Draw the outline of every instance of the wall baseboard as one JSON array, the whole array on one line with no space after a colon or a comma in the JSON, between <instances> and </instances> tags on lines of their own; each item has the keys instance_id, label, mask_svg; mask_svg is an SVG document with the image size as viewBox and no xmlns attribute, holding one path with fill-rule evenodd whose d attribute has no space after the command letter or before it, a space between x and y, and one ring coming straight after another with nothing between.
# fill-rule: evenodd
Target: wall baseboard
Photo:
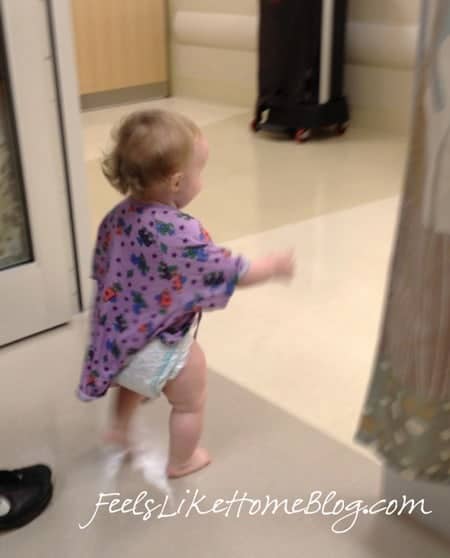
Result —
<instances>
[{"instance_id":1,"label":"wall baseboard","mask_svg":"<svg viewBox=\"0 0 450 558\"><path fill-rule=\"evenodd\" d=\"M139 102L160 98L168 97L169 87L167 83L163 82L164 83L149 84L115 90L82 95L80 99L82 110L89 110L101 108L115 105Z\"/></svg>"}]
</instances>

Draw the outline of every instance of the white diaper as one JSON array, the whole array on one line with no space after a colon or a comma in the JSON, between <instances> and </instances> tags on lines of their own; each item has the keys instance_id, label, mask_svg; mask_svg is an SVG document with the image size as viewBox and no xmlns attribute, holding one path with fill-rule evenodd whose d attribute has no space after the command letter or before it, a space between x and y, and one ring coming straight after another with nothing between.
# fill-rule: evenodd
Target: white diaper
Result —
<instances>
[{"instance_id":1,"label":"white diaper","mask_svg":"<svg viewBox=\"0 0 450 558\"><path fill-rule=\"evenodd\" d=\"M176 378L184 367L187 361L194 338L189 332L180 342L174 345L167 345L163 343L158 339L152 341L147 346L134 356L126 368L114 379L114 383L149 398L154 399L159 397L167 382Z\"/></svg>"}]
</instances>

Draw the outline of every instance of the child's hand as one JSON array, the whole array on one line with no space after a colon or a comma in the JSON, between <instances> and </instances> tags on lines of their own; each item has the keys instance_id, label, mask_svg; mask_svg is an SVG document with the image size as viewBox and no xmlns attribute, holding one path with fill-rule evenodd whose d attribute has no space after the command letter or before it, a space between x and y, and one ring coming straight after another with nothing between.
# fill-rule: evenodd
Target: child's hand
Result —
<instances>
[{"instance_id":1,"label":"child's hand","mask_svg":"<svg viewBox=\"0 0 450 558\"><path fill-rule=\"evenodd\" d=\"M279 278L290 279L294 276L295 272L295 263L293 250L289 252L278 254L272 256L273 260L273 276Z\"/></svg>"},{"instance_id":2,"label":"child's hand","mask_svg":"<svg viewBox=\"0 0 450 558\"><path fill-rule=\"evenodd\" d=\"M238 285L242 287L250 286L260 284L275 279L283 279L287 280L293 277L295 268L294 261L294 253L291 251L264 257L251 262L248 271L240 278Z\"/></svg>"}]
</instances>

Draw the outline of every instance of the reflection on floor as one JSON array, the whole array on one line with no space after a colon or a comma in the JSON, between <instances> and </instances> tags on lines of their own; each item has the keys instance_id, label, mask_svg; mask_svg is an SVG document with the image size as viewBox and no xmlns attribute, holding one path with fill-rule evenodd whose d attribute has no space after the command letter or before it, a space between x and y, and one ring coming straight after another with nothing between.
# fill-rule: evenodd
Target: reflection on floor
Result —
<instances>
[{"instance_id":1,"label":"reflection on floor","mask_svg":"<svg viewBox=\"0 0 450 558\"><path fill-rule=\"evenodd\" d=\"M262 134L255 135L249 132L249 116L247 111L183 100L171 99L156 102L156 106L165 106L190 116L201 125L210 143L211 155L205 176L206 189L190 208L191 212L205 221L217 240L224 241L272 229L284 225L358 206L397 195L401 184L405 153L405 137L351 128L347 136L316 141L300 146L282 137L268 137ZM129 106L84 114L87 151L87 166L90 183L91 208L95 225L120 196L108 186L101 173L98 160L108 143L108 138L112 125L135 107Z\"/></svg>"},{"instance_id":2,"label":"reflection on floor","mask_svg":"<svg viewBox=\"0 0 450 558\"><path fill-rule=\"evenodd\" d=\"M397 203L395 197L343 211L330 214L239 239L227 244L234 250L252 257L274 250L281 246L294 247L299 273L290 285L270 285L240 292L235 297L227 311L204 316L200 336L214 369L345 444L351 445L370 374L383 304L383 296L389 252L388 248L393 234Z\"/></svg>"},{"instance_id":3,"label":"reflection on floor","mask_svg":"<svg viewBox=\"0 0 450 558\"><path fill-rule=\"evenodd\" d=\"M156 103L188 113L202 125L212 145L211 162L207 172L207 189L190 210L202 218L217 240L250 256L291 245L297 253L298 275L291 285L272 285L238 293L227 311L205 317L199 337L208 354L211 372L209 407L205 438L216 459L212 466L194 477L172 484L177 498L197 489L209 499L230 498L236 489L252 497L307 498L314 490L335 491L348 502L359 498L373 504L380 492L381 467L356 449L351 440L368 380L380 316L405 152L405 139L366 130L350 130L346 137L300 145L248 133L246 110L174 99ZM333 535L330 517L308 516L249 517L245 512L239 520L212 515L143 523L138 517L101 513L89 529L80 533L77 524L88 521L100 491L119 490L124 498L134 498L143 489L158 501L161 496L128 466L111 485L107 483L97 442L108 408L108 401L82 405L74 398L86 335L87 317L79 315L69 326L3 350L0 354L2 377L0 404L2 465L11 467L42 460L54 466L56 474L55 502L46 514L26 530L0 537L0 549L5 556L22 556L28 551L37 556L141 556L144 551L160 556L274 556L331 556L351 558L392 558L403 555L409 542L408 557L447 557L448 549L414 524L380 517L362 518L348 535ZM88 170L94 229L105 211L119 198L100 176L98 160L112 124L132 106L85 114ZM162 401L142 409L143 422L150 426L159 452L166 443L167 406Z\"/></svg>"}]
</instances>

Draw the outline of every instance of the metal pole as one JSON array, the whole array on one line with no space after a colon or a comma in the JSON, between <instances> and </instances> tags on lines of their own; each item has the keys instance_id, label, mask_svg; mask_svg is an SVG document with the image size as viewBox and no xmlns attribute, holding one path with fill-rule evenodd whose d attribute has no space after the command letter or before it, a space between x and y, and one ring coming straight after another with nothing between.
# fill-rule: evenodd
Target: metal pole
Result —
<instances>
[{"instance_id":1,"label":"metal pole","mask_svg":"<svg viewBox=\"0 0 450 558\"><path fill-rule=\"evenodd\" d=\"M334 22L334 0L322 0L322 13L321 36L320 76L319 95L319 103L323 104L328 102L330 98L330 93L331 71Z\"/></svg>"}]
</instances>

